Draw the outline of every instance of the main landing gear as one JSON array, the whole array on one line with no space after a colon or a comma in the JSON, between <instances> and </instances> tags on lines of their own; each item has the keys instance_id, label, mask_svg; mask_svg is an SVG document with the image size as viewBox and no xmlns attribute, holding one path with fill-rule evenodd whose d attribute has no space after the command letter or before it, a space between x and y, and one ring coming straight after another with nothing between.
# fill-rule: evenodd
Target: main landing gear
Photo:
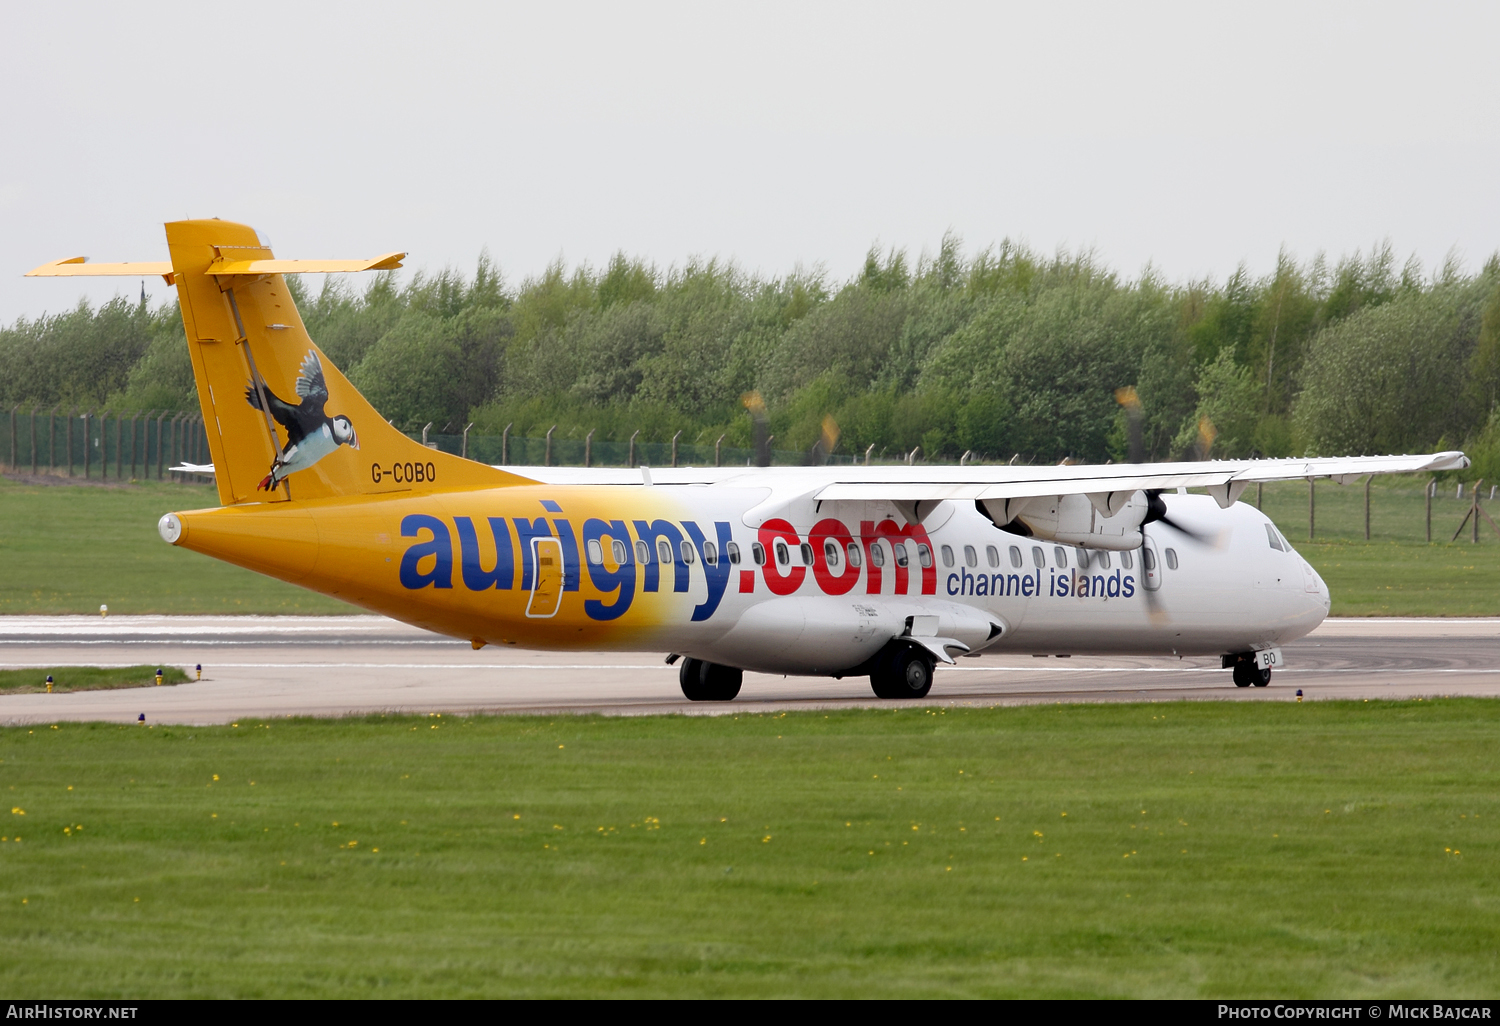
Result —
<instances>
[{"instance_id":1,"label":"main landing gear","mask_svg":"<svg viewBox=\"0 0 1500 1026\"><path fill-rule=\"evenodd\" d=\"M691 701L732 701L738 694L742 685L743 673L741 669L715 664L692 658L684 658L679 673L681 689L686 698Z\"/></svg>"},{"instance_id":2,"label":"main landing gear","mask_svg":"<svg viewBox=\"0 0 1500 1026\"><path fill-rule=\"evenodd\" d=\"M931 656L924 650L912 645L896 644L876 656L870 674L872 690L877 697L884 699L920 699L928 694L933 683L934 662Z\"/></svg>"}]
</instances>

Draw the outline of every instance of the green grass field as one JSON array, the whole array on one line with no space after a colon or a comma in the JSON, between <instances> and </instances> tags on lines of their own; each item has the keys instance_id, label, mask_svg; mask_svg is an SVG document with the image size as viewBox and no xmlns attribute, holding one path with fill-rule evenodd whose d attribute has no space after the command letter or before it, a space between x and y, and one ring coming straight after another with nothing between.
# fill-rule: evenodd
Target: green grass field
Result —
<instances>
[{"instance_id":1,"label":"green grass field","mask_svg":"<svg viewBox=\"0 0 1500 1026\"><path fill-rule=\"evenodd\" d=\"M131 486L25 485L0 478L0 614L97 613L101 604L107 604L112 614L167 613L321 614L359 612L348 604L163 543L155 526L165 512L215 506L219 503L213 487L152 482Z\"/></svg>"},{"instance_id":2,"label":"green grass field","mask_svg":"<svg viewBox=\"0 0 1500 1026\"><path fill-rule=\"evenodd\" d=\"M156 533L157 520L165 512L217 504L211 487L152 482L128 487L23 485L0 478L0 613L94 613L105 603L112 613L345 613L358 611L347 604L164 544ZM1468 505L1455 499L1450 485L1434 503L1434 545L1425 543L1423 479L1395 478L1377 483L1374 493L1371 543L1363 540L1363 487L1318 482L1316 541L1307 542L1307 487L1302 481L1267 485L1263 506L1333 589L1333 615L1500 615L1500 540L1485 526L1481 544L1447 543ZM1243 499L1255 502L1254 488Z\"/></svg>"},{"instance_id":3,"label":"green grass field","mask_svg":"<svg viewBox=\"0 0 1500 1026\"><path fill-rule=\"evenodd\" d=\"M1478 700L1350 703L1206 703L931 710L919 707L739 717L394 718L256 721L221 728L66 725L0 729L0 780L12 811L0 831L0 990L15 998L50 996L1190 996L1494 997L1500 990L1500 763L1500 704Z\"/></svg>"},{"instance_id":4,"label":"green grass field","mask_svg":"<svg viewBox=\"0 0 1500 1026\"><path fill-rule=\"evenodd\" d=\"M191 678L179 667L139 665L131 667L114 667L110 668L65 666L19 670L0 670L0 694L37 693L46 691L46 679L50 674L54 680L54 693L139 687L156 685L155 676L157 670L161 670L164 686L185 683Z\"/></svg>"}]
</instances>

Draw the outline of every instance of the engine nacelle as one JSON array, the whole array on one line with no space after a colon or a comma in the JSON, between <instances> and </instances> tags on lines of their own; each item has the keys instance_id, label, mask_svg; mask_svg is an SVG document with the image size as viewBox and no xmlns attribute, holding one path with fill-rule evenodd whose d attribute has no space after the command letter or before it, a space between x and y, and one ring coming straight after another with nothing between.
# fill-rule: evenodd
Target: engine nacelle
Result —
<instances>
[{"instance_id":1,"label":"engine nacelle","mask_svg":"<svg viewBox=\"0 0 1500 1026\"><path fill-rule=\"evenodd\" d=\"M1126 551L1140 547L1140 528L1149 513L1149 502L1144 492L1137 490L1132 492L1114 492L998 500L980 500L991 519L1000 526L1019 520L1034 537L1086 548Z\"/></svg>"}]
</instances>

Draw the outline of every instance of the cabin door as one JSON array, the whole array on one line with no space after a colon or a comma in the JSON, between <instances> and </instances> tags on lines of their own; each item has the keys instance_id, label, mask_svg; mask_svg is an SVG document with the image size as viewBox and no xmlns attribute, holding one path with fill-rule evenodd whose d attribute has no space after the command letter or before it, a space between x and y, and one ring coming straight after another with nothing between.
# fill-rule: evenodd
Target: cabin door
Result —
<instances>
[{"instance_id":1,"label":"cabin door","mask_svg":"<svg viewBox=\"0 0 1500 1026\"><path fill-rule=\"evenodd\" d=\"M560 605L564 585L562 552L560 540L549 537L533 537L531 541L532 550L533 584L526 612L527 616L533 618L550 618L556 614Z\"/></svg>"}]
</instances>

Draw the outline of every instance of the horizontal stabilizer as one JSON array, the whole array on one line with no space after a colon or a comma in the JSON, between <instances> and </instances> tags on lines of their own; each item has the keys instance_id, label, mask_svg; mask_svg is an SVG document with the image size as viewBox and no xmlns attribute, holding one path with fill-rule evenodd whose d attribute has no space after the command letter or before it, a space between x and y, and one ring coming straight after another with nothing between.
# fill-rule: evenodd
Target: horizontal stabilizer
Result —
<instances>
[{"instance_id":1,"label":"horizontal stabilizer","mask_svg":"<svg viewBox=\"0 0 1500 1026\"><path fill-rule=\"evenodd\" d=\"M185 462L167 469L171 472L190 473L198 474L212 475L216 472L212 463L200 465Z\"/></svg>"},{"instance_id":2,"label":"horizontal stabilizer","mask_svg":"<svg viewBox=\"0 0 1500 1026\"><path fill-rule=\"evenodd\" d=\"M381 271L400 269L406 252L393 252L369 259L339 260L238 259L219 259L210 264L206 273L214 275L249 275L254 276L270 274L355 272L371 270Z\"/></svg>"},{"instance_id":3,"label":"horizontal stabilizer","mask_svg":"<svg viewBox=\"0 0 1500 1026\"><path fill-rule=\"evenodd\" d=\"M88 264L85 257L75 257L45 264L28 272L25 276L34 277L128 276L133 277L160 275L169 285L174 283L172 264L164 261L154 262L105 263Z\"/></svg>"}]
</instances>

